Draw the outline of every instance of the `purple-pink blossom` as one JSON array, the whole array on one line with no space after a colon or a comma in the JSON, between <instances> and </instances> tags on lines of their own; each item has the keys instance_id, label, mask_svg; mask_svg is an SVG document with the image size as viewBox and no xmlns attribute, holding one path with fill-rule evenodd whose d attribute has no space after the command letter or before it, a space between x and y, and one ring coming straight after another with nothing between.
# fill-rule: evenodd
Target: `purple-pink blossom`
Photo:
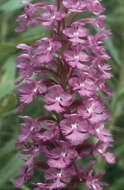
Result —
<instances>
[{"instance_id":1,"label":"purple-pink blossom","mask_svg":"<svg viewBox=\"0 0 124 190\"><path fill-rule=\"evenodd\" d=\"M63 4L66 9L67 7L67 10L71 12L75 12L79 13L85 11L86 10L86 6L85 3L80 0L63 0Z\"/></svg>"},{"instance_id":2,"label":"purple-pink blossom","mask_svg":"<svg viewBox=\"0 0 124 190\"><path fill-rule=\"evenodd\" d=\"M51 103L46 105L45 104L45 108L50 111L56 111L57 113L62 112L66 109L64 108L70 105L71 105L72 101L72 95L69 94L64 92L64 91L60 85L55 85L51 87L48 89L52 92L47 93L45 96L45 100L49 103Z\"/></svg>"}]
</instances>

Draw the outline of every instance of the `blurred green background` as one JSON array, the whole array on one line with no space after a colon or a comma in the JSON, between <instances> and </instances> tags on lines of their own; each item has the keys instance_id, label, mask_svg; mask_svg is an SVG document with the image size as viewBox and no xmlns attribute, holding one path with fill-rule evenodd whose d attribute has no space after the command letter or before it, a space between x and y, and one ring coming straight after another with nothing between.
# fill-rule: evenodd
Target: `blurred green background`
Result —
<instances>
[{"instance_id":1,"label":"blurred green background","mask_svg":"<svg viewBox=\"0 0 124 190\"><path fill-rule=\"evenodd\" d=\"M22 10L22 6L19 4L20 0L0 0L0 190L14 190L12 182L14 178L18 175L18 171L19 167L23 164L18 158L19 151L14 147L19 131L19 124L20 120L14 112L18 104L16 89L14 82L18 79L18 74L16 68L16 57L19 52L16 49L16 44L21 43L25 43L32 44L33 42L46 34L44 29L40 26L35 29L30 28L25 32L19 33L15 33L14 30L17 26L16 19ZM116 164L111 166L107 164L102 160L98 159L96 171L100 171L101 170L106 172L103 180L107 181L110 185L105 190L124 190L124 137L124 93L124 0L103 0L103 4L107 9L105 13L108 16L106 21L107 27L111 29L113 34L110 38L110 40L105 43L107 49L112 58L111 63L113 68L112 72L114 76L112 80L108 82L108 85L112 90L115 94L115 96L111 98L107 105L110 113L112 117L112 121L107 124L112 133L115 140L113 151L116 156ZM25 108L22 114L28 114L34 116L41 114L41 107L39 107L39 103L37 99L30 105ZM21 190L31 190L32 188L28 183L21 188ZM79 190L84 190L87 188L82 185L79 188ZM37 176L33 177L36 178L41 179L40 173L37 173ZM36 112L33 110L37 110Z\"/></svg>"}]
</instances>

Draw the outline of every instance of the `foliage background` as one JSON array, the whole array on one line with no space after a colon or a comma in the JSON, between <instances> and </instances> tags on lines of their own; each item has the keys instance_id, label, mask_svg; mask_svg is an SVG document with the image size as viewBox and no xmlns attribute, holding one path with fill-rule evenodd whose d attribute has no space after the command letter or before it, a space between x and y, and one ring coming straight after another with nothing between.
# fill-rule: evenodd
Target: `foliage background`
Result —
<instances>
[{"instance_id":1,"label":"foliage background","mask_svg":"<svg viewBox=\"0 0 124 190\"><path fill-rule=\"evenodd\" d=\"M18 101L16 92L16 88L13 83L18 79L18 74L16 68L16 57L18 53L16 49L16 44L21 43L26 43L30 44L37 39L45 35L45 30L41 27L37 27L37 29L32 29L31 27L28 31L21 33L15 33L14 30L17 27L16 18L22 11L22 6L19 4L20 0L0 0L0 190L15 190L12 183L13 179L18 175L18 171L19 167L23 164L18 158L18 150L14 147L19 131L19 124L20 120L14 112L18 104ZM108 123L109 128L113 134L115 141L113 151L115 153L117 162L114 166L109 166L100 158L97 163L96 171L101 170L107 172L103 180L107 181L110 185L105 190L124 190L124 159L123 155L124 151L124 125L124 81L124 39L124 0L103 0L104 7L108 8L107 9L106 14L108 15L106 23L113 33L109 41L106 42L105 45L108 51L112 58L111 62L113 69L112 71L114 76L112 80L108 84L109 86L116 95L108 102L108 108L113 119L112 122ZM23 114L27 114L32 115L35 117L38 113L41 114L42 110L39 104L38 99L29 106L24 110ZM31 190L32 188L30 184L26 184L19 190ZM78 190L87 189L82 184ZM41 179L41 175L37 172L36 178Z\"/></svg>"}]
</instances>

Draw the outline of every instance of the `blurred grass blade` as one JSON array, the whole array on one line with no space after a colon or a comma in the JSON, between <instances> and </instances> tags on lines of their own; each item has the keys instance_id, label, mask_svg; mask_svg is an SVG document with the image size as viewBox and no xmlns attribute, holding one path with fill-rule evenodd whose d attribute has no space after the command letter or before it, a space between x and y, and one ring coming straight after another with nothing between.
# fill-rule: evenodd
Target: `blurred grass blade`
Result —
<instances>
[{"instance_id":1,"label":"blurred grass blade","mask_svg":"<svg viewBox=\"0 0 124 190\"><path fill-rule=\"evenodd\" d=\"M22 7L24 6L19 3L23 0L17 0L19 1L15 0L10 0L6 2L0 6L0 11L4 11L5 12L10 13L16 10L21 8ZM26 0L27 2L31 2L31 0Z\"/></svg>"},{"instance_id":2,"label":"blurred grass blade","mask_svg":"<svg viewBox=\"0 0 124 190\"><path fill-rule=\"evenodd\" d=\"M121 66L122 64L120 60L118 51L115 47L111 38L108 38L110 39L106 41L105 44L105 45L112 57L115 61L117 64Z\"/></svg>"},{"instance_id":3,"label":"blurred grass blade","mask_svg":"<svg viewBox=\"0 0 124 190\"><path fill-rule=\"evenodd\" d=\"M5 166L4 165L0 171L0 187L2 187L4 183L5 185L5 183L10 181L12 180L18 175L18 171L20 167L21 165L22 167L23 162L24 161L22 161L18 158L18 154L15 155L11 158L9 160Z\"/></svg>"},{"instance_id":4,"label":"blurred grass blade","mask_svg":"<svg viewBox=\"0 0 124 190\"><path fill-rule=\"evenodd\" d=\"M8 154L9 154L13 151L15 143L16 143L16 139L12 139L9 141L1 148L0 153L0 158L6 156Z\"/></svg>"},{"instance_id":5,"label":"blurred grass blade","mask_svg":"<svg viewBox=\"0 0 124 190\"><path fill-rule=\"evenodd\" d=\"M6 63L3 67L3 69L5 73L3 77L2 76L2 81L0 87L0 98L4 97L5 95L10 94L11 91L15 88L14 84L16 72L16 70L15 57L13 56L9 58Z\"/></svg>"},{"instance_id":6,"label":"blurred grass blade","mask_svg":"<svg viewBox=\"0 0 124 190\"><path fill-rule=\"evenodd\" d=\"M16 48L14 47L17 46L13 43L9 43L5 42L7 43L0 43L0 63L1 61L0 66L3 65L3 61L8 58L8 56L12 55L15 51Z\"/></svg>"}]
</instances>

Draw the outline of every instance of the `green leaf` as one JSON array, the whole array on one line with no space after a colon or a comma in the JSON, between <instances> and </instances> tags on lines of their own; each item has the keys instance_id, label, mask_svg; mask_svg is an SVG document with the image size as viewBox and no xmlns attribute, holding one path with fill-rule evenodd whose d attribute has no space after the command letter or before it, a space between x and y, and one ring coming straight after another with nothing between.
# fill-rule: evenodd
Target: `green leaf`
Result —
<instances>
[{"instance_id":1,"label":"green leaf","mask_svg":"<svg viewBox=\"0 0 124 190\"><path fill-rule=\"evenodd\" d=\"M27 186L23 185L21 188L21 190L32 190L27 187Z\"/></svg>"},{"instance_id":2,"label":"green leaf","mask_svg":"<svg viewBox=\"0 0 124 190\"><path fill-rule=\"evenodd\" d=\"M9 154L13 151L15 143L16 143L16 139L12 139L8 142L1 148L0 153L0 157L3 157L7 155L5 154Z\"/></svg>"},{"instance_id":3,"label":"green leaf","mask_svg":"<svg viewBox=\"0 0 124 190\"><path fill-rule=\"evenodd\" d=\"M110 53L112 57L115 61L117 64L121 66L122 65L119 55L117 48L115 47L111 38L109 40L105 41L105 45L108 50Z\"/></svg>"},{"instance_id":4,"label":"green leaf","mask_svg":"<svg viewBox=\"0 0 124 190\"><path fill-rule=\"evenodd\" d=\"M0 99L0 116L2 117L7 116L7 112L9 115L10 111L11 111L16 108L16 102L17 104L16 97L14 94L9 94L5 96Z\"/></svg>"},{"instance_id":5,"label":"green leaf","mask_svg":"<svg viewBox=\"0 0 124 190\"><path fill-rule=\"evenodd\" d=\"M12 54L14 53L16 49L16 45L13 43L9 43L5 42L7 43L0 43L0 62L3 63L3 61L7 58Z\"/></svg>"},{"instance_id":6,"label":"green leaf","mask_svg":"<svg viewBox=\"0 0 124 190\"><path fill-rule=\"evenodd\" d=\"M9 95L14 88L15 90L15 86L14 84L15 80L16 68L15 57L13 56L9 58L6 63L3 67L4 72L5 72L3 76L1 85L0 86L0 98L1 98L7 95L8 93Z\"/></svg>"},{"instance_id":7,"label":"green leaf","mask_svg":"<svg viewBox=\"0 0 124 190\"><path fill-rule=\"evenodd\" d=\"M38 38L40 34L41 37L46 37L50 34L48 33L50 32L46 31L45 27L41 26L43 25L39 25L35 27L30 27L29 29L24 32L21 33L20 36L22 40L28 38L26 37L30 38L31 36L33 37L36 36L34 37L38 36Z\"/></svg>"},{"instance_id":8,"label":"green leaf","mask_svg":"<svg viewBox=\"0 0 124 190\"><path fill-rule=\"evenodd\" d=\"M119 146L114 150L114 154L116 155L119 155L123 153L124 153L124 144L123 144Z\"/></svg>"},{"instance_id":9,"label":"green leaf","mask_svg":"<svg viewBox=\"0 0 124 190\"><path fill-rule=\"evenodd\" d=\"M106 189L111 190L123 190L124 184L124 177L123 177L116 179L114 184L113 184L108 188Z\"/></svg>"},{"instance_id":10,"label":"green leaf","mask_svg":"<svg viewBox=\"0 0 124 190\"><path fill-rule=\"evenodd\" d=\"M0 187L2 187L6 182L13 181L14 178L18 175L18 171L20 167L21 166L23 165L23 161L22 161L18 158L18 154L15 155L9 159L9 160L6 165L4 165L0 171Z\"/></svg>"},{"instance_id":11,"label":"green leaf","mask_svg":"<svg viewBox=\"0 0 124 190\"><path fill-rule=\"evenodd\" d=\"M23 7L23 5L19 3L23 0L17 0L19 1L15 0L10 0L8 1L2 5L1 4L0 10L5 12L10 13L14 11ZM31 2L31 0L26 0L27 2Z\"/></svg>"}]
</instances>

